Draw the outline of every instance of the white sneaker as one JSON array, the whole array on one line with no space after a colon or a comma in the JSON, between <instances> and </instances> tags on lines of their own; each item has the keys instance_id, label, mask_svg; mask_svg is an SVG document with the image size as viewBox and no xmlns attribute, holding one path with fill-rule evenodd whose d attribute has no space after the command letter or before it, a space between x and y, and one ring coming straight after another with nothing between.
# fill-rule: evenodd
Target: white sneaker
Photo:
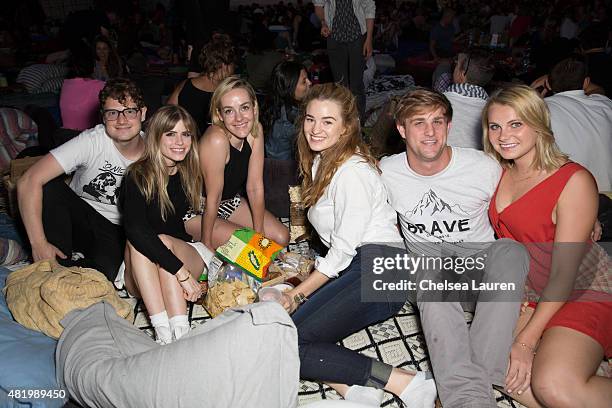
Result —
<instances>
[{"instance_id":1,"label":"white sneaker","mask_svg":"<svg viewBox=\"0 0 612 408\"><path fill-rule=\"evenodd\" d=\"M384 397L384 391L381 389L356 385L349 386L349 388L344 398L345 400L350 401L369 406L376 407L380 407Z\"/></svg>"},{"instance_id":2,"label":"white sneaker","mask_svg":"<svg viewBox=\"0 0 612 408\"><path fill-rule=\"evenodd\" d=\"M437 391L434 379L433 378L429 378L425 372L418 372L408 386L404 390L399 397L406 406L408 408L434 408L437 395Z\"/></svg>"}]
</instances>

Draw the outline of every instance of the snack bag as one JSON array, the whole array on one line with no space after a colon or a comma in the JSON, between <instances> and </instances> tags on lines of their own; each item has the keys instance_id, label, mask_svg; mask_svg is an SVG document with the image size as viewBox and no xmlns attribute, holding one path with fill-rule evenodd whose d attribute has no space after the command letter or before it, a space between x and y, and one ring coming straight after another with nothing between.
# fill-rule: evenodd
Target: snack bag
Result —
<instances>
[{"instance_id":1,"label":"snack bag","mask_svg":"<svg viewBox=\"0 0 612 408\"><path fill-rule=\"evenodd\" d=\"M238 306L242 306L254 302L256 297L254 291L245 283L239 280L235 280L227 281L223 280L218 282L215 286L211 287L207 294L203 305L211 316L215 317L222 313L229 308Z\"/></svg>"},{"instance_id":2,"label":"snack bag","mask_svg":"<svg viewBox=\"0 0 612 408\"><path fill-rule=\"evenodd\" d=\"M282 249L280 245L249 228L243 228L235 231L227 242L218 248L216 252L218 256L224 260L241 268L245 271L257 281L260 282L265 279L270 264Z\"/></svg>"}]
</instances>

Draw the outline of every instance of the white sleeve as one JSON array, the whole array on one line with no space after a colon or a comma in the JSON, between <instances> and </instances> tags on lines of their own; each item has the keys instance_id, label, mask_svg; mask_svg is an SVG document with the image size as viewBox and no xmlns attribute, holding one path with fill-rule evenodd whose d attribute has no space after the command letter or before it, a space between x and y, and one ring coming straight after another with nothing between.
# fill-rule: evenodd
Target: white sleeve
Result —
<instances>
[{"instance_id":1,"label":"white sleeve","mask_svg":"<svg viewBox=\"0 0 612 408\"><path fill-rule=\"evenodd\" d=\"M366 19L374 19L375 17L376 6L374 0L365 0L363 3L364 10Z\"/></svg>"},{"instance_id":2,"label":"white sleeve","mask_svg":"<svg viewBox=\"0 0 612 408\"><path fill-rule=\"evenodd\" d=\"M356 253L356 249L363 244L362 240L372 214L373 206L374 189L372 185L373 175L361 165L352 165L340 171L330 185L330 196L334 203L334 224L330 239L330 247L326 257L318 257L315 261L315 267L318 271L331 278L337 277L339 273L348 267Z\"/></svg>"},{"instance_id":3,"label":"white sleeve","mask_svg":"<svg viewBox=\"0 0 612 408\"><path fill-rule=\"evenodd\" d=\"M51 150L50 152L63 169L66 174L72 173L79 167L86 163L90 163L94 135L89 131L84 131L76 137L61 145Z\"/></svg>"}]
</instances>

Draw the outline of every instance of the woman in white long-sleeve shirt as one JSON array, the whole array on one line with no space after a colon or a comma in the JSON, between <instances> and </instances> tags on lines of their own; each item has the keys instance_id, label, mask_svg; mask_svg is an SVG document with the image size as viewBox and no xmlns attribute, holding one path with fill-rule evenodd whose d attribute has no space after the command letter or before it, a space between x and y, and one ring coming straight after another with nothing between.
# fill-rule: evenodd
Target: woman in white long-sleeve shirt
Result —
<instances>
[{"instance_id":1,"label":"woman in white long-sleeve shirt","mask_svg":"<svg viewBox=\"0 0 612 408\"><path fill-rule=\"evenodd\" d=\"M303 178L303 201L309 207L308 218L323 242L329 249L327 255L316 259L314 271L305 281L284 296L283 301L285 308L291 313L301 306L292 316L298 330L301 377L325 381L347 399L373 406L379 406L383 397L383 388L399 396L410 407L432 407L436 394L434 381L423 373L408 372L359 354L336 344L341 339L365 327L388 318L400 310L404 302L383 301L367 303L361 301L362 255L367 252L369 257L392 253L384 250L388 244L402 242L396 225L396 214L387 202L387 194L381 181L378 167L367 146L362 142L355 98L347 88L335 83L313 86L304 102L298 122L300 128L297 140L301 174Z\"/></svg>"}]
</instances>

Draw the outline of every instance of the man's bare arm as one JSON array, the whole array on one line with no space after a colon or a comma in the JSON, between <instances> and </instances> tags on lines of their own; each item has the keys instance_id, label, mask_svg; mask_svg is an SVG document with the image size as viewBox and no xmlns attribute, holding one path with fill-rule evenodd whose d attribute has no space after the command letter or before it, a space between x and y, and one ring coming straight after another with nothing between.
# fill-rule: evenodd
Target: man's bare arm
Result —
<instances>
[{"instance_id":1,"label":"man's bare arm","mask_svg":"<svg viewBox=\"0 0 612 408\"><path fill-rule=\"evenodd\" d=\"M57 160L49 153L31 167L26 172L19 180L17 184L17 192L20 214L27 232L29 241L32 247L32 254L35 262L44 259L54 259L56 255L62 258L67 257L61 251L47 241L42 221L43 186L51 180L65 173Z\"/></svg>"}]
</instances>

